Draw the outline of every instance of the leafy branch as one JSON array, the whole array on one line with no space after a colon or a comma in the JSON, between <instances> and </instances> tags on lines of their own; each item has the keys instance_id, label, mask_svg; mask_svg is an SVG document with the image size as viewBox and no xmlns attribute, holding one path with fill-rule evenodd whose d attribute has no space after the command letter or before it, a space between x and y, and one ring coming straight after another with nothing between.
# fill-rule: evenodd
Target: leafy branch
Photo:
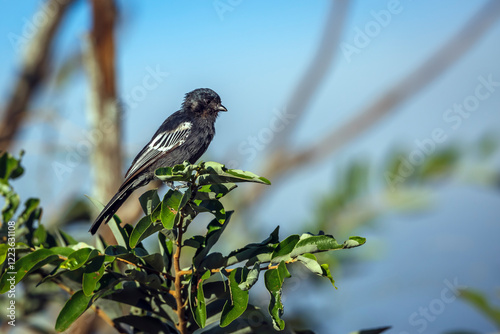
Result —
<instances>
[{"instance_id":1,"label":"leafy branch","mask_svg":"<svg viewBox=\"0 0 500 334\"><path fill-rule=\"evenodd\" d=\"M42 275L38 285L53 282L72 295L59 314L55 327L57 331L64 331L90 307L109 324L122 331L124 325L132 326L135 330L147 332L188 333L203 329L211 333L224 333L233 328L248 328L254 330L282 330L286 327L283 319L282 286L290 274L287 267L298 261L314 274L328 278L333 285L334 280L327 264L319 263L314 253L358 247L366 242L362 237L351 237L341 244L332 236L323 233L292 235L280 241L278 227L262 242L249 244L225 254L211 251L230 222L234 211L226 211L220 200L237 187L236 183L247 182L270 184L269 180L249 172L231 169L215 162L207 162L194 165L186 163L172 167L159 168L154 174L162 181L171 184L179 182L180 186L170 189L161 200L156 190L147 191L139 199L145 215L134 227L128 224L123 225L116 215L109 224L118 245L108 245L99 237L96 248L77 241L62 231L48 232L40 222L26 224L26 210L15 220L17 235L16 253L24 255L8 267L5 258L1 258L3 275L0 279L0 293L6 293L14 285L26 280L28 276ZM249 321L249 312L261 312L249 302L249 291L259 279L261 271L270 296L269 311L272 322L256 324ZM19 161L5 153L0 160L5 184L12 192L7 179L23 174ZM207 213L213 216L204 235L187 236L188 227L200 213ZM112 318L107 310L108 300L129 306L130 313ZM10 221L20 200L5 190L3 195L10 199L2 213ZM143 240L153 235L157 236L160 252L148 251ZM185 247L194 249L194 252L182 252ZM0 255L8 249L2 243ZM186 269L180 265L186 262L190 263ZM30 204L31 212L39 209ZM27 203L35 203L31 198Z\"/></svg>"}]
</instances>

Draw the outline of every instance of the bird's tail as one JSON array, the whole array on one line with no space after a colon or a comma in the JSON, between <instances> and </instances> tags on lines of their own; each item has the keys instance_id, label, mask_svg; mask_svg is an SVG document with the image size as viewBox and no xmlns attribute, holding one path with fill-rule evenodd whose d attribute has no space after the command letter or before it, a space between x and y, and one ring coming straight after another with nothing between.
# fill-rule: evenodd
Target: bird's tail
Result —
<instances>
[{"instance_id":1,"label":"bird's tail","mask_svg":"<svg viewBox=\"0 0 500 334\"><path fill-rule=\"evenodd\" d=\"M134 188L129 185L122 188L117 192L104 208L95 220L91 227L90 227L89 231L93 235L96 233L102 223L106 224L113 216L116 212L127 199L134 190Z\"/></svg>"}]
</instances>

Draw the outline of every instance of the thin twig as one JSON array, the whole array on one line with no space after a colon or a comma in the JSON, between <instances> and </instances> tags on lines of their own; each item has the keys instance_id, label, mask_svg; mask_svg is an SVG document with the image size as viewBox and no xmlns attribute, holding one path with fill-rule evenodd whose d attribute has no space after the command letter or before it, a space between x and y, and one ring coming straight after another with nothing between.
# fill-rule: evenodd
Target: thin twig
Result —
<instances>
[{"instance_id":1,"label":"thin twig","mask_svg":"<svg viewBox=\"0 0 500 334\"><path fill-rule=\"evenodd\" d=\"M225 268L224 267L220 268L210 269L211 274L219 273L219 272L223 271L229 273L238 268ZM182 276L185 275L191 275L193 272L193 270L183 270L178 272L178 274ZM260 271L278 268L279 264L277 265L269 266L264 266L260 267ZM299 260L298 259L298 258L293 258L284 262L287 264L293 263Z\"/></svg>"},{"instance_id":2,"label":"thin twig","mask_svg":"<svg viewBox=\"0 0 500 334\"><path fill-rule=\"evenodd\" d=\"M117 257L116 260L142 269L153 272L157 274L161 275L166 278L173 281L175 280L175 277L167 273L155 270L155 269L148 267L146 267L140 264L136 264L127 260L120 258Z\"/></svg>"}]
</instances>

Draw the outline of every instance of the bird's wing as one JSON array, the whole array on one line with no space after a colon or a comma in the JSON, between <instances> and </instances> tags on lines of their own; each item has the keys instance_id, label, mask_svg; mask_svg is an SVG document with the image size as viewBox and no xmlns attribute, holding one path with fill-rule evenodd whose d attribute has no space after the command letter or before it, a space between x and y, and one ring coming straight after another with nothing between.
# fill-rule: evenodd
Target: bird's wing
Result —
<instances>
[{"instance_id":1,"label":"bird's wing","mask_svg":"<svg viewBox=\"0 0 500 334\"><path fill-rule=\"evenodd\" d=\"M160 157L168 153L183 144L191 132L192 124L191 122L184 122L172 130L158 131L148 144L143 149L134 160L125 177L124 185L128 183L136 175L148 167Z\"/></svg>"}]
</instances>

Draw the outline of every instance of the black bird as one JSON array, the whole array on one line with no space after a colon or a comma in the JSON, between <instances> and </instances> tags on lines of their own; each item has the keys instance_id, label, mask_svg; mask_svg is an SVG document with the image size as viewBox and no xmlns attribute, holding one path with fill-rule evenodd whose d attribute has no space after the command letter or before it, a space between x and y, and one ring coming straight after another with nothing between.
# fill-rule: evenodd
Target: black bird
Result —
<instances>
[{"instance_id":1,"label":"black bird","mask_svg":"<svg viewBox=\"0 0 500 334\"><path fill-rule=\"evenodd\" d=\"M187 93L181 108L166 119L148 143L139 153L133 161L125 176L125 180L119 189L95 220L89 231L94 235L102 223L107 223L119 208L136 189L149 183L154 177L155 170L160 167L172 166L188 161L194 164L207 149L215 134L214 124L219 112L228 110L221 103L219 95L211 89L205 88L200 88Z\"/></svg>"}]
</instances>

